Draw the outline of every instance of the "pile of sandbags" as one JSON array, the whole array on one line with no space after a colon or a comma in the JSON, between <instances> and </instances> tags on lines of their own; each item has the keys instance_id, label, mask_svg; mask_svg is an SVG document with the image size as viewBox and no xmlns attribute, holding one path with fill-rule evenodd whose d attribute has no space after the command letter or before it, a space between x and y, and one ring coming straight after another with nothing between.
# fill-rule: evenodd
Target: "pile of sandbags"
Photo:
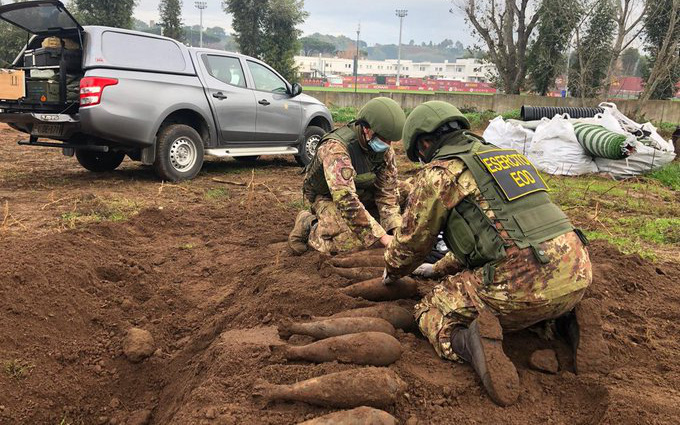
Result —
<instances>
[{"instance_id":1,"label":"pile of sandbags","mask_svg":"<svg viewBox=\"0 0 680 425\"><path fill-rule=\"evenodd\" d=\"M608 173L617 178L629 177L645 173L671 162L675 157L675 150L672 143L663 139L651 123L638 124L621 113L613 103L601 103L600 107L604 111L591 118L571 119L568 114L556 115L551 119L547 118L533 121L503 120L502 116L492 120L484 133L484 139L500 147L515 149L529 157L536 167L545 173L561 175L577 175L601 172Z\"/></svg>"}]
</instances>

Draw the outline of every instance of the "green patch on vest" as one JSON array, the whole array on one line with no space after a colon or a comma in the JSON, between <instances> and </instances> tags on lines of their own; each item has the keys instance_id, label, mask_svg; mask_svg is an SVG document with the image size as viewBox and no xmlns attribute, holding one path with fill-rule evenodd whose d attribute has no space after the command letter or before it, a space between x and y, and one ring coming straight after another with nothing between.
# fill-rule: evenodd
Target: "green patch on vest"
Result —
<instances>
[{"instance_id":1,"label":"green patch on vest","mask_svg":"<svg viewBox=\"0 0 680 425\"><path fill-rule=\"evenodd\" d=\"M534 166L526 157L515 150L511 149L494 149L476 153L477 157L486 168L503 192L507 200L512 201L535 192L548 190L547 186Z\"/></svg>"}]
</instances>

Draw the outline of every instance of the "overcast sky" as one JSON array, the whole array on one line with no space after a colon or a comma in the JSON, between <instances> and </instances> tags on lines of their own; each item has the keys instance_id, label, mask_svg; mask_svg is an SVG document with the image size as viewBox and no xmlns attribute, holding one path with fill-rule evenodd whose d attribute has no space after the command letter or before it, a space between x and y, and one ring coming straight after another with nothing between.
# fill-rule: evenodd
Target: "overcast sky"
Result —
<instances>
[{"instance_id":1,"label":"overcast sky","mask_svg":"<svg viewBox=\"0 0 680 425\"><path fill-rule=\"evenodd\" d=\"M404 20L403 37L402 42L407 45L412 38L417 43L433 41L437 43L447 38L469 45L474 43L470 30L463 21L462 16L449 13L450 2L446 0L344 0L337 1L324 0L305 0L305 9L310 13L305 23L300 27L306 36L316 32L324 34L343 35L355 39L357 26L361 21L361 39L369 44L397 44L399 35L399 18L395 16L395 9L408 9L408 15ZM231 33L231 18L222 11L221 0L207 0L208 6L204 11L204 27L223 26ZM158 0L141 0L135 11L135 17L144 21L158 20ZM183 0L183 22L190 25L199 23L199 14L192 0Z\"/></svg>"}]
</instances>

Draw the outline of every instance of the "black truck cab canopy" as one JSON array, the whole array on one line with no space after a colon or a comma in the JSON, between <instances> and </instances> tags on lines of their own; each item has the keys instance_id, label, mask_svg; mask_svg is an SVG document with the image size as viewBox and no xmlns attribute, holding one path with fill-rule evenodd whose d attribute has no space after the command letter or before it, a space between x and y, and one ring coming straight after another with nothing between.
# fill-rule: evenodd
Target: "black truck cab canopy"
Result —
<instances>
[{"instance_id":1,"label":"black truck cab canopy","mask_svg":"<svg viewBox=\"0 0 680 425\"><path fill-rule=\"evenodd\" d=\"M78 33L84 29L66 9L62 2L58 0L39 0L37 1L29 1L9 4L0 7L0 18L35 35L43 36L73 34Z\"/></svg>"}]
</instances>

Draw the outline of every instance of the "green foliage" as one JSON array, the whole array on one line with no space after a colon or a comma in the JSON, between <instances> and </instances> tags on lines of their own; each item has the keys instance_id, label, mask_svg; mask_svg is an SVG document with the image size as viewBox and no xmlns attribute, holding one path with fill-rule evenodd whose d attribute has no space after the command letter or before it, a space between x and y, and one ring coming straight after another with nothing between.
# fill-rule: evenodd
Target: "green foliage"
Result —
<instances>
[{"instance_id":1,"label":"green foliage","mask_svg":"<svg viewBox=\"0 0 680 425\"><path fill-rule=\"evenodd\" d=\"M225 11L233 16L232 25L235 33L234 37L242 53L263 60L273 67L289 81L295 81L297 72L293 56L300 50L299 36L301 32L295 27L303 22L308 15L304 10L304 4L302 0L228 0L223 3Z\"/></svg>"},{"instance_id":2,"label":"green foliage","mask_svg":"<svg viewBox=\"0 0 680 425\"><path fill-rule=\"evenodd\" d=\"M673 162L648 174L647 176L657 180L676 191L680 191L680 163L677 162Z\"/></svg>"},{"instance_id":3,"label":"green foliage","mask_svg":"<svg viewBox=\"0 0 680 425\"><path fill-rule=\"evenodd\" d=\"M642 70L641 66L644 59L636 48L630 47L623 51L621 55L622 69L622 75L627 76L642 76L641 70Z\"/></svg>"},{"instance_id":4,"label":"green foliage","mask_svg":"<svg viewBox=\"0 0 680 425\"><path fill-rule=\"evenodd\" d=\"M652 74L652 70L659 60L658 55L662 50L664 42L668 42L676 47L670 51L671 60L663 60L658 64L662 69L656 86L651 95L651 99L669 99L674 97L677 91L675 86L680 79L680 57L678 53L678 43L680 43L680 8L673 9L673 0L656 0L650 2L649 9L644 19L644 31L647 44L646 50L649 54L649 64L645 68L643 76L647 84L651 84L650 78ZM671 29L671 20L673 11L675 11L675 26Z\"/></svg>"},{"instance_id":5,"label":"green foliage","mask_svg":"<svg viewBox=\"0 0 680 425\"><path fill-rule=\"evenodd\" d=\"M4 363L4 368L5 374L9 377L13 379L18 380L25 378L31 371L35 366L25 361L15 359L6 361Z\"/></svg>"},{"instance_id":6,"label":"green foliage","mask_svg":"<svg viewBox=\"0 0 680 425\"><path fill-rule=\"evenodd\" d=\"M590 239L604 239L615 245L625 253L634 253L653 259L673 253L675 248L680 248L680 208L678 208L677 189L670 185L665 185L655 178L643 178L615 181L597 176L581 176L575 177L543 176L551 189L551 198L565 210L576 226L584 229ZM676 179L679 172L679 164L675 164Z\"/></svg>"},{"instance_id":7,"label":"green foliage","mask_svg":"<svg viewBox=\"0 0 680 425\"><path fill-rule=\"evenodd\" d=\"M332 107L331 112L334 123L346 123L354 120L358 111L357 108L349 106L351 107Z\"/></svg>"},{"instance_id":8,"label":"green foliage","mask_svg":"<svg viewBox=\"0 0 680 425\"><path fill-rule=\"evenodd\" d=\"M586 30L577 47L569 72L569 90L575 96L585 98L596 97L603 88L607 74L609 63L612 56L612 40L615 28L615 9L612 0L601 0L596 3Z\"/></svg>"},{"instance_id":9,"label":"green foliage","mask_svg":"<svg viewBox=\"0 0 680 425\"><path fill-rule=\"evenodd\" d=\"M543 96L555 86L555 79L565 66L565 53L567 49L570 37L580 18L582 11L577 0L544 0L538 12L539 16L538 35L535 41L531 43L527 66L533 90Z\"/></svg>"},{"instance_id":10,"label":"green foliage","mask_svg":"<svg viewBox=\"0 0 680 425\"><path fill-rule=\"evenodd\" d=\"M204 197L208 200L217 201L227 199L229 199L231 195L228 189L222 188L213 188L206 191Z\"/></svg>"},{"instance_id":11,"label":"green foliage","mask_svg":"<svg viewBox=\"0 0 680 425\"><path fill-rule=\"evenodd\" d=\"M180 0L161 0L159 5L160 23L163 27L163 35L172 38L181 42L184 40L184 32L181 19L182 9L182 4Z\"/></svg>"},{"instance_id":12,"label":"green foliage","mask_svg":"<svg viewBox=\"0 0 680 425\"><path fill-rule=\"evenodd\" d=\"M313 37L308 36L300 39L302 50L305 56L311 56L315 54L332 54L337 51L336 46L332 43L317 39Z\"/></svg>"},{"instance_id":13,"label":"green foliage","mask_svg":"<svg viewBox=\"0 0 680 425\"><path fill-rule=\"evenodd\" d=\"M0 21L0 67L6 67L13 62L27 42L29 34L25 31L14 26L4 21Z\"/></svg>"},{"instance_id":14,"label":"green foliage","mask_svg":"<svg viewBox=\"0 0 680 425\"><path fill-rule=\"evenodd\" d=\"M137 0L73 0L70 4L71 11L81 25L98 25L129 29L133 28L133 10L137 3Z\"/></svg>"}]
</instances>

